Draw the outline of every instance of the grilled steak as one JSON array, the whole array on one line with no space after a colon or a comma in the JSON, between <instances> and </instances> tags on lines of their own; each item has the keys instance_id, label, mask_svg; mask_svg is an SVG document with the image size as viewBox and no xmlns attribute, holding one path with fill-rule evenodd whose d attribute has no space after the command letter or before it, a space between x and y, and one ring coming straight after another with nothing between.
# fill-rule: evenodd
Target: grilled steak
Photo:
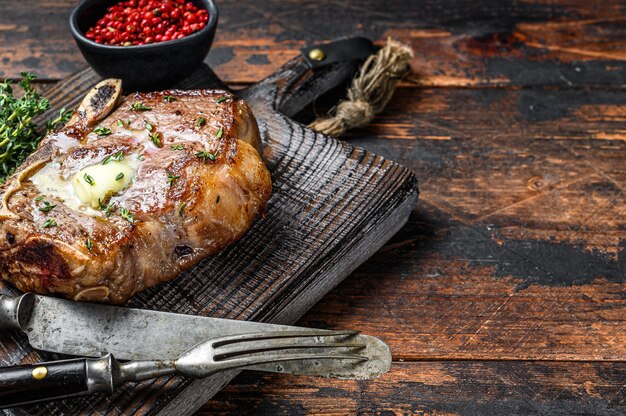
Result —
<instances>
[{"instance_id":1,"label":"grilled steak","mask_svg":"<svg viewBox=\"0 0 626 416\"><path fill-rule=\"evenodd\" d=\"M223 91L209 90L136 93L120 101L121 82L107 79L96 86L87 96L66 127L45 137L37 151L0 188L0 275L21 290L45 294L56 294L76 300L123 303L139 291L172 279L179 273L240 238L263 212L271 191L270 176L259 155L259 135L256 122L246 103Z\"/></svg>"}]
</instances>

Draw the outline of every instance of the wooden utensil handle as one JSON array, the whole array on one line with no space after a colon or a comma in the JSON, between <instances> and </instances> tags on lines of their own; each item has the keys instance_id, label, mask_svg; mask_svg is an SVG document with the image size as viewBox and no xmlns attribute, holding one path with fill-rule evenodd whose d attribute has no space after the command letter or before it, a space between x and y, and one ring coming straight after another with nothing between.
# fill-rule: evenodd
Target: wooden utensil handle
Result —
<instances>
[{"instance_id":1,"label":"wooden utensil handle","mask_svg":"<svg viewBox=\"0 0 626 416\"><path fill-rule=\"evenodd\" d=\"M0 408L5 408L54 399L77 396L94 393L98 391L113 391L113 384L106 381L113 380L107 372L111 368L110 364L112 357L107 356L100 359L89 359L83 358L8 367L0 368ZM90 368L98 373L95 378L89 374Z\"/></svg>"}]
</instances>

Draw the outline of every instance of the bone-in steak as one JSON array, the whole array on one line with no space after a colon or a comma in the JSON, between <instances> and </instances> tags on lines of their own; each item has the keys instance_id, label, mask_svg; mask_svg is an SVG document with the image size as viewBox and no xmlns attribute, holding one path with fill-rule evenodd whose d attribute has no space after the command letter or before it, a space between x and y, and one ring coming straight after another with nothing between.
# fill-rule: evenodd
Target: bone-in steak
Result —
<instances>
[{"instance_id":1,"label":"bone-in steak","mask_svg":"<svg viewBox=\"0 0 626 416\"><path fill-rule=\"evenodd\" d=\"M271 191L270 175L259 155L260 142L256 122L246 103L223 90L171 91L133 94L119 102L120 82L106 79L92 90L63 130L48 135L37 150L12 177L0 187L0 275L22 290L44 294L53 293L77 300L123 303L137 292L168 280L240 238L263 212Z\"/></svg>"}]
</instances>

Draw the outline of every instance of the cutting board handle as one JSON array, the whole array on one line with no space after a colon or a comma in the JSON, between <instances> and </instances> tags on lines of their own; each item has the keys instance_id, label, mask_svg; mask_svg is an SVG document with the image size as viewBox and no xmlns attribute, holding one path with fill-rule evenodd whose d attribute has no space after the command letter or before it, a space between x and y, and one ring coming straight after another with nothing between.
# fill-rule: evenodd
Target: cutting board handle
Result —
<instances>
[{"instance_id":1,"label":"cutting board handle","mask_svg":"<svg viewBox=\"0 0 626 416\"><path fill-rule=\"evenodd\" d=\"M360 63L377 49L370 40L365 38L351 38L336 41L325 44L308 47L302 50L300 55L289 61L273 74L240 93L254 108L258 106L267 106L291 118L318 97L328 91L350 80L358 69ZM316 56L323 56L322 60L311 59L311 54L313 50L321 51Z\"/></svg>"}]
</instances>

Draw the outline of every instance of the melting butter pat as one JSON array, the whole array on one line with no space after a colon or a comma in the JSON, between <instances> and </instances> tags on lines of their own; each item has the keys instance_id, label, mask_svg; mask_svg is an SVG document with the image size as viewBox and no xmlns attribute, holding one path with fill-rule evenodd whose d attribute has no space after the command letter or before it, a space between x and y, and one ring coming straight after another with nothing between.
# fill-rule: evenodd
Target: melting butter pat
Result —
<instances>
[{"instance_id":1,"label":"melting butter pat","mask_svg":"<svg viewBox=\"0 0 626 416\"><path fill-rule=\"evenodd\" d=\"M131 166L125 161L111 161L105 165L101 164L88 166L77 173L72 180L73 187L76 194L82 202L94 208L99 208L101 201L105 201L108 197L128 187L131 183L134 172Z\"/></svg>"}]
</instances>

